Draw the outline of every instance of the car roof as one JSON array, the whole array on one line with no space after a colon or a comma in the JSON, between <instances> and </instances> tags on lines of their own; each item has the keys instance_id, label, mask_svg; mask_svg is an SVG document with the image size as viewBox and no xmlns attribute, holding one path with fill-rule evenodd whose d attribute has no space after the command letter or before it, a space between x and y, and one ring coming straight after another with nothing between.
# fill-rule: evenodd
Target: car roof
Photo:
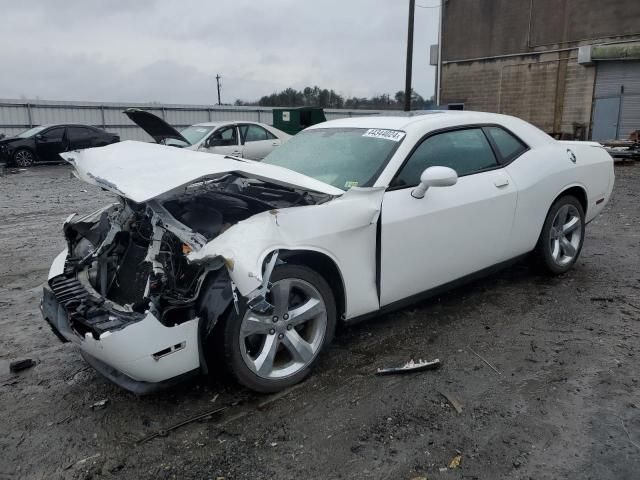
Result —
<instances>
[{"instance_id":1,"label":"car roof","mask_svg":"<svg viewBox=\"0 0 640 480\"><path fill-rule=\"evenodd\" d=\"M406 131L418 126L423 127L427 124L433 124L433 126L443 123L448 123L453 119L461 124L478 123L502 123L507 119L513 119L514 117L498 114L484 112L468 111L431 110L427 111L410 112L404 115L393 115L385 116L371 115L356 117L352 117L332 120L309 127L309 129L326 128L373 128L403 130Z\"/></svg>"},{"instance_id":2,"label":"car roof","mask_svg":"<svg viewBox=\"0 0 640 480\"><path fill-rule=\"evenodd\" d=\"M56 127L66 127L70 126L81 127L86 127L96 129L100 129L102 128L91 125L75 123L65 123L63 124L46 124L34 125L34 127L30 127L30 128L41 127L45 128Z\"/></svg>"},{"instance_id":3,"label":"car roof","mask_svg":"<svg viewBox=\"0 0 640 480\"><path fill-rule=\"evenodd\" d=\"M445 128L454 128L458 126L473 125L498 125L508 129L531 147L533 147L555 142L554 139L533 125L519 118L507 115L486 112L466 111L454 111L432 110L434 111L412 112L404 115L384 116L371 115L358 117L352 117L333 120L311 126L305 130L329 128L351 128L399 130L404 132L415 141L427 132L436 131Z\"/></svg>"},{"instance_id":4,"label":"car roof","mask_svg":"<svg viewBox=\"0 0 640 480\"><path fill-rule=\"evenodd\" d=\"M216 127L225 125L236 124L247 124L266 125L259 122L252 121L238 120L229 120L227 121L222 121L208 122L198 123L191 126L205 126Z\"/></svg>"}]
</instances>

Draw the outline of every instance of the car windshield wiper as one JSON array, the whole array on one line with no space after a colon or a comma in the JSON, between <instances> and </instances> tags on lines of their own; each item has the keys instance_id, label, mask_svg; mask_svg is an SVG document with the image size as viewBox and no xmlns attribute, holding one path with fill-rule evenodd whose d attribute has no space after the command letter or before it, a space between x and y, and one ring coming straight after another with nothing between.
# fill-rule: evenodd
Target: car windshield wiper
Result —
<instances>
[{"instance_id":1,"label":"car windshield wiper","mask_svg":"<svg viewBox=\"0 0 640 480\"><path fill-rule=\"evenodd\" d=\"M229 155L225 155L224 158L228 159L232 159L238 161L244 162L247 163L249 162L249 160L241 158L242 157L237 157Z\"/></svg>"}]
</instances>

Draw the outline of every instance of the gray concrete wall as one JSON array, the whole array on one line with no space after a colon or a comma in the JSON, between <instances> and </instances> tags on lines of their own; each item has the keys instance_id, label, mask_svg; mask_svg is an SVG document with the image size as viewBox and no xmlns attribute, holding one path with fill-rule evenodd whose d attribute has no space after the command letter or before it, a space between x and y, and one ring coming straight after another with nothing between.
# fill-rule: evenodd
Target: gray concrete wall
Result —
<instances>
[{"instance_id":1,"label":"gray concrete wall","mask_svg":"<svg viewBox=\"0 0 640 480\"><path fill-rule=\"evenodd\" d=\"M572 135L575 125L583 125L588 133L590 124L591 108L591 100L595 77L595 67L585 67L577 64L577 52L548 54L461 63L451 63L443 66L443 78L442 103L465 103L465 109L495 112L517 116L530 122L547 132L562 132Z\"/></svg>"},{"instance_id":2,"label":"gray concrete wall","mask_svg":"<svg viewBox=\"0 0 640 480\"><path fill-rule=\"evenodd\" d=\"M445 0L443 14L443 61L450 61L550 49L564 43L619 38L626 35L640 35L640 0Z\"/></svg>"},{"instance_id":3,"label":"gray concrete wall","mask_svg":"<svg viewBox=\"0 0 640 480\"><path fill-rule=\"evenodd\" d=\"M596 67L579 65L577 61L577 48L581 45L607 42L640 40L640 0L445 0L443 15L443 55L441 103L464 103L466 109L496 112L514 115L529 121L549 133L572 136L576 127L584 126L587 137L590 133L592 102Z\"/></svg>"}]
</instances>

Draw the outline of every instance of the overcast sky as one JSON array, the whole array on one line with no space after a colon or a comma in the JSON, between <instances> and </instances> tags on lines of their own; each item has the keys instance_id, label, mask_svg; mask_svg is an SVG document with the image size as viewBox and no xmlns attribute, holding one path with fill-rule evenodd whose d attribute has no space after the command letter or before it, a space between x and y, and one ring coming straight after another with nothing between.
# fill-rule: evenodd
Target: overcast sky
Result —
<instances>
[{"instance_id":1,"label":"overcast sky","mask_svg":"<svg viewBox=\"0 0 640 480\"><path fill-rule=\"evenodd\" d=\"M179 1L133 0L0 0L0 98L38 98L50 100L73 100L184 103L210 104L216 101L215 74L223 75L222 102L231 104L235 99L252 100L287 87L301 88L307 85L333 89L346 96L368 96L402 90L404 85L408 0L183 0ZM437 41L438 8L416 8L413 87L427 99L433 94L434 68L429 66L429 45ZM437 5L438 0L417 0L423 6Z\"/></svg>"}]
</instances>

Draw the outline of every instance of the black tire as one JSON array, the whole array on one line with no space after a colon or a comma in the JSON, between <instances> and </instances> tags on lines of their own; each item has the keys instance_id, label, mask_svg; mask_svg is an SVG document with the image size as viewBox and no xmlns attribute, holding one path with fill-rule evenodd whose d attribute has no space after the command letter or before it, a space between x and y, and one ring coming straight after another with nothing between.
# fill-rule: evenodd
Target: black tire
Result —
<instances>
[{"instance_id":1,"label":"black tire","mask_svg":"<svg viewBox=\"0 0 640 480\"><path fill-rule=\"evenodd\" d=\"M583 208L578 199L570 195L565 195L556 200L550 209L545 220L534 254L536 262L547 274L558 275L565 273L571 269L579 257L584 242L585 226L585 217ZM557 229L558 225L567 225L564 220L559 224L559 215L563 209L567 209L571 216L579 219L579 224L566 235L561 236L562 229ZM563 250L565 244L568 248L570 243L569 252ZM554 247L560 248L558 252ZM560 236L565 238L557 238Z\"/></svg>"},{"instance_id":2,"label":"black tire","mask_svg":"<svg viewBox=\"0 0 640 480\"><path fill-rule=\"evenodd\" d=\"M286 264L276 267L272 273L270 280L272 284L286 279L299 280L313 286L323 299L326 315L326 327L312 360L306 364L293 374L278 378L264 378L260 376L250 368L246 360L247 351L242 352L241 342L241 326L247 312L247 308L241 308L239 316L234 307L230 309L218 332L222 337L222 352L228 372L241 384L255 391L263 393L270 393L282 390L298 383L308 376L317 362L320 354L325 347L330 344L334 336L337 318L335 301L331 289L324 278L312 269L304 266ZM277 355L282 355L284 342L279 348ZM283 337L277 333L273 334L274 342L276 336ZM269 335L263 335L264 343ZM289 302L291 302L291 296L296 294L289 294ZM268 300L273 302L269 293ZM290 290L294 292L295 286ZM279 322L286 323L283 319Z\"/></svg>"},{"instance_id":3,"label":"black tire","mask_svg":"<svg viewBox=\"0 0 640 480\"><path fill-rule=\"evenodd\" d=\"M14 152L13 157L13 163L17 166L21 168L27 168L32 166L36 162L36 157L33 151L27 148L19 148Z\"/></svg>"}]
</instances>

